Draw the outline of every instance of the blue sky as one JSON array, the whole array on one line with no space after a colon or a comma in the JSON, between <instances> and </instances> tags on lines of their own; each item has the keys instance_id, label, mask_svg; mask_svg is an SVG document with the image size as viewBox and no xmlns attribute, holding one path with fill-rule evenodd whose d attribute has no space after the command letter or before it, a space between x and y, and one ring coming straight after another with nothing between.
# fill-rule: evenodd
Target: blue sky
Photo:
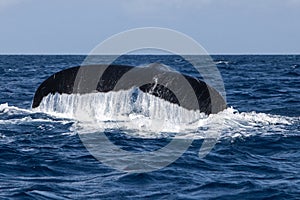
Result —
<instances>
[{"instance_id":1,"label":"blue sky","mask_svg":"<svg viewBox=\"0 0 300 200\"><path fill-rule=\"evenodd\" d=\"M149 26L171 28L189 35L201 44L210 54L242 54L247 53L254 54L267 53L282 54L300 53L300 0L118 0L47 0L0 0L0 54L32 54L73 54L88 53L99 43L114 34L133 28Z\"/></svg>"}]
</instances>

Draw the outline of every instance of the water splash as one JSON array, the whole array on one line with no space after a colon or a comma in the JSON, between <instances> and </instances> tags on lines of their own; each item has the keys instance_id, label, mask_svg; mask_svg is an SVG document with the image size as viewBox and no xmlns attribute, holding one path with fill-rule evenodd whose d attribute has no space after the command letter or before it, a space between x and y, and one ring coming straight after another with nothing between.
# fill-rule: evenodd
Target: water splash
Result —
<instances>
[{"instance_id":1,"label":"water splash","mask_svg":"<svg viewBox=\"0 0 300 200\"><path fill-rule=\"evenodd\" d=\"M134 88L130 90L114 92L85 94L84 95L74 94L70 95L64 94L59 94L49 95L43 99L40 106L34 111L43 112L60 117L69 118L77 120L76 127L85 132L89 132L102 131L114 129L120 129L130 136L146 138L157 138L173 136L180 132L180 137L197 139L200 138L217 138L220 136L223 138L247 137L255 134L269 134L281 132L288 130L288 127L295 123L299 122L299 117L290 117L252 112L239 112L233 108L229 108L217 114L206 115L197 111L190 111L164 100L149 94L141 92L140 90Z\"/></svg>"}]
</instances>

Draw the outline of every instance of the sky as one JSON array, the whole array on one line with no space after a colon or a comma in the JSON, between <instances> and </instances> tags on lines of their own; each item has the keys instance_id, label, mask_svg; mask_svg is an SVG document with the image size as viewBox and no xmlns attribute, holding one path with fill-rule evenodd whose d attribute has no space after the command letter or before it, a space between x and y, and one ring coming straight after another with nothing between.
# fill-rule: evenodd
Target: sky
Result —
<instances>
[{"instance_id":1,"label":"sky","mask_svg":"<svg viewBox=\"0 0 300 200\"><path fill-rule=\"evenodd\" d=\"M193 38L211 54L300 54L300 0L0 0L0 54L87 54L97 45L104 40L113 35L129 29L143 27L160 27L173 29L181 32Z\"/></svg>"}]
</instances>

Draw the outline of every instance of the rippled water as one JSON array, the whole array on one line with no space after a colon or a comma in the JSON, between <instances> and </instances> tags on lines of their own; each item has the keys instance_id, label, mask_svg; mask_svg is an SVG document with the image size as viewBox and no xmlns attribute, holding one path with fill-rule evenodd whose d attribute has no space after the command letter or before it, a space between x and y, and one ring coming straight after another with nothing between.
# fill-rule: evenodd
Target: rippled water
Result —
<instances>
[{"instance_id":1,"label":"rippled water","mask_svg":"<svg viewBox=\"0 0 300 200\"><path fill-rule=\"evenodd\" d=\"M0 198L79 199L86 197L101 199L106 198L117 199L145 198L162 199L212 199L216 198L231 199L261 199L265 198L276 199L299 199L300 183L300 89L300 56L288 55L284 56L212 56L222 75L226 90L229 108L218 114L207 116L203 114L191 112L152 96L141 93L134 104L128 100L133 91L123 91L118 93L96 94L77 97L73 95L56 95L45 98L39 108L32 110L30 107L34 93L41 82L54 73L66 68L80 64L85 56L0 56L1 87L0 108ZM168 144L173 136L180 133L181 139L195 139L189 149L174 163L157 171L145 173L127 173L115 170L95 159L83 145L78 134L81 130L87 134L104 132L111 141L122 149L134 152L147 152L156 150ZM120 64L141 65L153 62L163 62L187 74L196 75L181 58L170 56L128 56L115 62ZM204 139L214 137L210 131L218 127L218 142L207 156L203 158L198 157L199 150ZM116 106L110 104L115 98L129 103ZM81 100L81 104L69 106L70 98ZM82 118L83 111L89 115ZM60 103L54 104L58 98Z\"/></svg>"}]
</instances>

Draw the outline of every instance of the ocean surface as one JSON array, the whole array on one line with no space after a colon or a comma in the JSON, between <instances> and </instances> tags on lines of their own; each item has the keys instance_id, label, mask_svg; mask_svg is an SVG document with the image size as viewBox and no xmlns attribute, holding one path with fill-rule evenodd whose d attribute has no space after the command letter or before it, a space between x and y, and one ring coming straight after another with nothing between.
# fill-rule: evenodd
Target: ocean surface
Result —
<instances>
[{"instance_id":1,"label":"ocean surface","mask_svg":"<svg viewBox=\"0 0 300 200\"><path fill-rule=\"evenodd\" d=\"M183 110L179 107L147 94L138 94L136 102L126 101L135 92L125 91L114 93L85 95L80 97L73 95L54 95L46 97L39 108L31 109L32 100L36 89L45 79L54 73L81 64L86 56L70 55L0 55L0 199L143 199L296 199L300 199L300 55L230 55L216 55L212 57L222 76L224 83L228 108L217 114L206 116L200 113L194 113ZM168 144L175 135L181 133L182 140L193 139L192 145L175 162L158 170L144 173L132 173L114 169L93 157L85 147L78 135L83 133L88 134L104 133L116 145L129 152L144 152L155 151ZM175 56L168 55L162 56L132 55L118 59L115 63L139 66L155 62L163 63L189 75L197 76L194 70L183 60ZM209 134L218 127L218 141L208 155L202 158L197 155L204 140L213 137ZM87 112L86 121L78 118L73 114L77 111ZM80 98L82 105L69 104L75 98ZM162 127L158 127L156 122L164 119ZM107 62L104 56L103 63Z\"/></svg>"}]
</instances>

